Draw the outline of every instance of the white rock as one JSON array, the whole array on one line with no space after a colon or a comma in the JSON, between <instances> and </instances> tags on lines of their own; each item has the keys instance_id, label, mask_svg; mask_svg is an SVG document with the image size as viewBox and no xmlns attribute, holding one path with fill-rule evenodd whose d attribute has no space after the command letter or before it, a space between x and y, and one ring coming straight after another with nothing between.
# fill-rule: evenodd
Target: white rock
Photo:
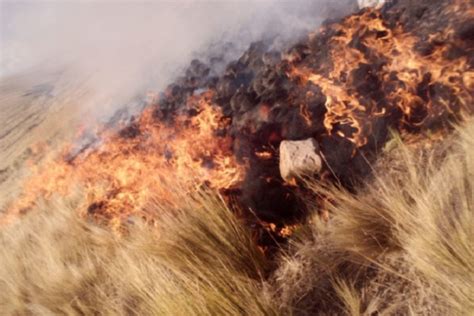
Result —
<instances>
[{"instance_id":1,"label":"white rock","mask_svg":"<svg viewBox=\"0 0 474 316\"><path fill-rule=\"evenodd\" d=\"M285 181L289 181L294 178L307 174L311 174L319 172L322 166L322 160L318 153L319 147L317 143L312 137L308 139L299 141L282 141L279 148L280 156L279 168L281 176Z\"/></svg>"},{"instance_id":2,"label":"white rock","mask_svg":"<svg viewBox=\"0 0 474 316\"><path fill-rule=\"evenodd\" d=\"M358 0L359 9L360 8L373 7L378 8L382 7L386 0Z\"/></svg>"}]
</instances>

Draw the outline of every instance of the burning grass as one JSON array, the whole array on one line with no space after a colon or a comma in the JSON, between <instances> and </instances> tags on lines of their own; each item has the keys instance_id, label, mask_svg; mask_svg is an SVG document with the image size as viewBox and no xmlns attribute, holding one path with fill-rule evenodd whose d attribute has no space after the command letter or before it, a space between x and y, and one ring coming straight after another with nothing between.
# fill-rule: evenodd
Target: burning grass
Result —
<instances>
[{"instance_id":1,"label":"burning grass","mask_svg":"<svg viewBox=\"0 0 474 316\"><path fill-rule=\"evenodd\" d=\"M245 212L249 210L263 220L281 227L298 220L304 205L298 200L299 188L282 180L278 166L279 146L284 140L315 139L325 161L320 172L321 177L332 177L349 187L355 179L361 179L370 173L370 165L388 140L390 129L413 135L444 130L450 122L459 121L473 113L474 65L472 40L474 9L470 1L417 1L401 0L391 2L379 9L367 8L339 20L327 21L319 30L309 34L287 49L278 52L269 39L253 43L239 58L228 63L222 71L210 60L193 60L185 72L165 89L142 104L143 110L134 117L122 116L119 110L105 126L95 126L96 132L86 129L72 143L62 146L61 155L42 165L34 161L31 171L16 196L6 202L4 222L30 210L38 199L50 199L54 194L66 196L72 192L71 182L80 185L85 191L88 214L118 228L132 216L146 217L151 222L155 218L140 211L149 198L161 189L161 180L155 173L168 172L182 181L190 180L219 191ZM45 87L28 92L34 94Z\"/></svg>"},{"instance_id":2,"label":"burning grass","mask_svg":"<svg viewBox=\"0 0 474 316\"><path fill-rule=\"evenodd\" d=\"M171 125L154 119L151 109L145 110L140 117L118 132L107 130L100 132L101 142L97 139L78 151L72 145L64 147L59 156L40 164L33 160L31 166L31 174L25 182L22 194L8 207L3 220L7 221L34 206L38 199L50 199L55 195L66 197L72 194L76 184L81 185L85 192L85 204L89 207L85 213L108 223L111 227L118 229L131 215L145 217L149 220L153 220L152 213L142 212L143 207L153 194L158 195L163 189L162 173L167 178L176 177L192 186L197 182L212 188L227 189L239 181L243 173L243 167L239 166L230 152L231 142L230 137L218 137L214 135L227 124L218 109L210 103L211 93L207 92L189 99L183 112L194 111L192 116L178 115ZM160 196L160 200L168 199L166 193Z\"/></svg>"},{"instance_id":3,"label":"burning grass","mask_svg":"<svg viewBox=\"0 0 474 316\"><path fill-rule=\"evenodd\" d=\"M339 21L329 22L285 52L274 51L266 41L255 43L238 59L228 64L223 73L216 73L213 66L194 60L184 74L148 104L138 116L120 120L120 114L91 135L87 129L75 142L62 146L59 155L48 160L49 148L32 153L32 168L16 198L9 199L0 220L0 282L2 287L0 311L15 314L162 314L166 315L209 314L365 314L380 313L469 314L472 310L472 214L473 132L472 121L450 137L451 122L460 122L473 114L472 5L467 1L399 1L387 4L382 10L365 9ZM283 181L278 167L279 145L285 140L310 139L316 140L323 163L317 182ZM15 124L9 123L1 145L7 149L8 165L17 160L14 137ZM390 129L401 134L405 142L390 139ZM310 211L320 214L307 224L302 223ZM13 178L13 170L1 169L0 177ZM75 190L81 190L82 198L74 200ZM20 120L19 112L6 113ZM430 133L437 142L423 138ZM308 198L317 194L316 203Z\"/></svg>"},{"instance_id":4,"label":"burning grass","mask_svg":"<svg viewBox=\"0 0 474 316\"><path fill-rule=\"evenodd\" d=\"M474 170L474 126L472 122L459 130L449 144L421 152L399 142L386 156L376 168L378 177L355 195L333 186L311 183L313 189L329 198L330 221L326 222L315 216L310 224L300 227L294 235L290 246L277 261L278 268L269 275L270 265L256 246L248 232L217 196L208 193L180 196L181 205L172 209L156 200L146 205L161 215L153 228L135 219L128 227L129 234L120 236L78 217L75 208L81 203L67 202L46 205L26 215L0 232L0 309L7 314L86 314L243 315L342 313L354 315L378 313L387 314L470 314L474 309L471 299L474 273L472 182Z\"/></svg>"}]
</instances>

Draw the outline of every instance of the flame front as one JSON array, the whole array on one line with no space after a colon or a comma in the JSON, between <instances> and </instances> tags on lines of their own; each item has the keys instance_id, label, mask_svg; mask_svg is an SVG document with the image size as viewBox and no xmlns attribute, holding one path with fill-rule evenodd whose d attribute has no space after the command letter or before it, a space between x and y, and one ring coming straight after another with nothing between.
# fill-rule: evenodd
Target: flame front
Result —
<instances>
[{"instance_id":1,"label":"flame front","mask_svg":"<svg viewBox=\"0 0 474 316\"><path fill-rule=\"evenodd\" d=\"M220 77L216 77L209 67L198 61L193 61L184 76L171 85L156 105L154 95L150 95L151 105L119 131L106 130L100 133L100 143L73 154L72 146L66 146L60 157L42 166L34 166L21 195L7 210L7 218L29 209L40 199L71 195L77 184L86 193L85 213L118 228L133 215L152 221L155 215L145 210L150 197L157 195L162 203L174 203L169 193L168 180L178 178L186 190L193 190L200 186L226 191L237 207L279 227L294 220L299 211L297 183L286 183L281 179L278 166L278 148L281 141L312 138L318 142L325 165L321 173L321 178L334 179L350 187L354 177L362 177L371 172L370 164L389 138L389 129L401 131L403 136L411 136L420 131L445 132L446 121L461 119L474 111L474 49L472 45L474 9L470 0L452 0L418 11L415 3L377 9L366 9L336 22L327 23L318 33L313 33L285 53L277 55L262 43L253 44L237 61L231 62Z\"/></svg>"},{"instance_id":2,"label":"flame front","mask_svg":"<svg viewBox=\"0 0 474 316\"><path fill-rule=\"evenodd\" d=\"M228 122L223 116L219 108L211 103L212 93L207 92L197 96L190 97L182 112L193 110L193 115L183 114L175 116L170 124L153 117L152 107L147 108L136 122L119 133L107 132L102 137L102 144L95 149L82 152L71 161L65 158L70 154L70 146L64 149L60 157L39 167L33 166L32 174L24 185L23 192L19 199L9 208L7 216L11 216L30 208L41 198L51 199L54 195L66 196L73 193L75 185L79 185L85 192L87 206L88 214L118 229L130 216L139 216L147 220L152 220L152 214L144 212L143 208L152 194L159 195L160 201L164 203L170 199L167 177L177 178L188 190L204 183L211 188L220 189L229 188L237 184L243 176L244 165L238 163L233 156L231 148L232 142L229 137L216 135L221 129L225 129Z\"/></svg>"},{"instance_id":3,"label":"flame front","mask_svg":"<svg viewBox=\"0 0 474 316\"><path fill-rule=\"evenodd\" d=\"M302 79L302 83L310 82L320 87L326 97L326 111L324 125L329 135L335 134L348 139L359 147L364 146L372 132L372 125L377 117L387 117L394 114L394 109L398 108L402 114L397 127L407 127L428 126L433 122L447 116L461 113L472 108L472 95L474 88L474 72L469 62L469 54L462 52L461 56L448 56L460 50L463 45L455 46L459 43L452 25L430 35L427 39L423 40L404 30L402 25L389 26L383 19L380 11L368 8L363 14L350 16L341 22L333 24L321 30L322 34L330 32L334 34L329 40L329 52L332 65L319 70L313 70L311 66L294 63L289 73L289 77ZM464 1L456 1L448 8L450 15L463 17L467 20L474 18L474 9ZM427 48L418 47L423 41Z\"/></svg>"}]
</instances>

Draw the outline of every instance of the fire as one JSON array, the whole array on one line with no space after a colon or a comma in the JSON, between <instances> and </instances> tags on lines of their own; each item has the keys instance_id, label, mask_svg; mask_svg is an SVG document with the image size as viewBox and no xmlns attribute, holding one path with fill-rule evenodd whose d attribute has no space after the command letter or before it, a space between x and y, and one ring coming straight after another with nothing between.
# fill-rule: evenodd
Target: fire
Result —
<instances>
[{"instance_id":1,"label":"fire","mask_svg":"<svg viewBox=\"0 0 474 316\"><path fill-rule=\"evenodd\" d=\"M142 211L151 194L158 195L163 203L170 199L165 186L167 176L180 179L185 188L191 189L203 184L216 189L230 188L241 180L245 166L238 163L232 154L231 148L232 142L230 137L217 135L220 130L226 128L228 121L222 114L219 108L212 104L212 93L208 91L200 95L190 97L182 111L169 123L155 118L151 107L147 108L138 119L129 126L118 133L107 131L102 137L102 144L96 148L82 152L71 160L66 158L71 154L71 146L66 146L59 158L55 159L40 167L33 165L32 174L25 183L22 195L9 209L9 214L13 215L31 208L40 198L51 199L54 195L67 196L73 193L75 184L81 186L86 196L86 207L88 214L117 228L132 215L141 217L147 220L152 220L151 215ZM192 111L192 115L187 114Z\"/></svg>"},{"instance_id":2,"label":"fire","mask_svg":"<svg viewBox=\"0 0 474 316\"><path fill-rule=\"evenodd\" d=\"M150 104L141 115L118 130L105 129L98 133L100 140L75 150L76 145L65 146L60 156L41 166L33 164L32 173L24 185L22 195L7 209L7 214L13 216L29 209L40 199L72 195L77 185L86 195L83 213L117 228L131 217L140 217L152 223L155 217L146 207L151 196L159 198L161 203L175 203L169 192L169 180L177 178L184 187L179 190L194 190L203 186L225 192L231 205L240 208L253 221L262 221L272 224L268 230L282 237L291 234L291 225L298 221L304 207L298 197L304 190L294 178L290 183L283 181L278 169L279 145L281 141L313 138L319 145L324 164L320 176L327 181L336 181L349 188L371 172L371 164L390 137L390 129L398 130L405 137L418 134L444 132L447 122L460 119L474 110L474 82L472 34L473 5L467 0L455 0L424 7L420 12L413 1L388 4L384 9L365 9L337 22L331 22L281 54L263 42L252 44L240 59L230 63L219 77L206 65L194 59L187 71L160 96L150 92L146 97Z\"/></svg>"},{"instance_id":3,"label":"fire","mask_svg":"<svg viewBox=\"0 0 474 316\"><path fill-rule=\"evenodd\" d=\"M403 116L400 120L400 126L429 126L431 122L444 116L455 114L471 108L474 72L469 64L468 55L464 55L457 58L448 57L456 42L452 25L440 32L431 34L427 42L428 48L422 53L417 49L420 39L405 30L400 24L390 28L385 22L380 11L368 8L363 14L350 16L340 23L333 24L322 30L323 34L329 32L334 33L329 42L332 69L320 71L311 69L310 65L302 65L292 62L292 67L288 74L292 78L298 77L303 83L310 82L320 87L326 97L326 113L324 119L324 126L329 135L335 134L348 139L359 147L364 146L372 132L372 124L376 117L386 117L393 114L393 107L399 108ZM453 5L450 9L454 13L469 17L474 16L474 10L471 5L467 10L459 5Z\"/></svg>"},{"instance_id":4,"label":"fire","mask_svg":"<svg viewBox=\"0 0 474 316\"><path fill-rule=\"evenodd\" d=\"M258 158L265 160L268 160L273 158L273 153L270 151L256 151L255 154Z\"/></svg>"}]
</instances>

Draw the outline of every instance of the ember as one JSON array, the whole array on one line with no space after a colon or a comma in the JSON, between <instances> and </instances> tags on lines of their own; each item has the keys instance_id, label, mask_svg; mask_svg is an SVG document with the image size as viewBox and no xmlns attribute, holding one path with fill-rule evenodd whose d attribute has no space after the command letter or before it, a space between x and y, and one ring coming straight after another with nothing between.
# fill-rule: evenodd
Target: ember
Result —
<instances>
[{"instance_id":1,"label":"ember","mask_svg":"<svg viewBox=\"0 0 474 316\"><path fill-rule=\"evenodd\" d=\"M163 177L176 177L188 184L188 190L204 185L220 191L244 210L249 210L261 220L286 230L305 212L298 198L299 187L284 182L279 173L278 148L283 140L315 139L324 158L323 174L329 174L347 186L370 171L369 164L388 139L389 129L395 129L407 135L444 127L449 120L456 120L473 111L474 69L473 39L474 9L470 0L458 1L401 1L386 4L380 9L365 9L338 22L326 23L321 29L283 53L272 51L268 42L253 43L240 59L229 64L222 75L216 76L211 68L196 60L192 62L185 75L167 88L159 98L149 98L152 102L140 115L118 131L106 130L100 134L101 144L80 151L71 157L70 145L65 148L61 157L32 172L32 176L26 181L21 198L7 210L11 216L32 207L39 197L49 199L53 194L68 195L73 191L72 184L77 183L87 192L88 216L102 220L114 227L120 227L132 214L153 222L153 215L145 212L144 207L151 192L162 194L164 202L169 198L163 185Z\"/></svg>"}]
</instances>

